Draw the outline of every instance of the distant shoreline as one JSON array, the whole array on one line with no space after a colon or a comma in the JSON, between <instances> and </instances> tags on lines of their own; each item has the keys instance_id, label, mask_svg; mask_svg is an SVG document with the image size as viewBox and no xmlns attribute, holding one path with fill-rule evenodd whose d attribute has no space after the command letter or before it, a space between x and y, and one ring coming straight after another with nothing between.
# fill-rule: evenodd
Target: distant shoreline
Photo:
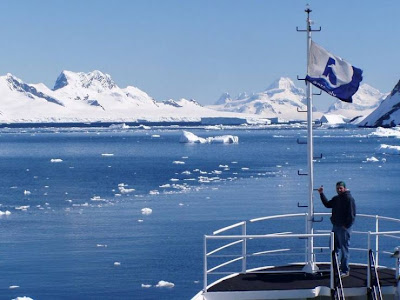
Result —
<instances>
[{"instance_id":1,"label":"distant shoreline","mask_svg":"<svg viewBox=\"0 0 400 300\"><path fill-rule=\"evenodd\" d=\"M143 121L139 122L51 122L47 122L17 123L0 123L0 128L31 128L33 127L38 128L59 127L63 128L76 127L84 128L93 127L109 127L112 125L117 125L138 126L142 125L149 126L194 126L199 126L203 124L200 122L173 122L175 121L167 122L160 122Z\"/></svg>"}]
</instances>

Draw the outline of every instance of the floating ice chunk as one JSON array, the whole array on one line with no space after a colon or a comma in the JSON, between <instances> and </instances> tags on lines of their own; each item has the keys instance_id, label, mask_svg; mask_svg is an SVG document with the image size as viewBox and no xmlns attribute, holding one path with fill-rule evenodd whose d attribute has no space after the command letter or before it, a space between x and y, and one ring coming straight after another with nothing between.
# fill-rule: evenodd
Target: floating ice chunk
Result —
<instances>
[{"instance_id":1,"label":"floating ice chunk","mask_svg":"<svg viewBox=\"0 0 400 300\"><path fill-rule=\"evenodd\" d=\"M31 206L28 205L26 206L21 206L15 207L16 210L20 210L25 211Z\"/></svg>"},{"instance_id":2,"label":"floating ice chunk","mask_svg":"<svg viewBox=\"0 0 400 300\"><path fill-rule=\"evenodd\" d=\"M192 133L188 131L183 131L183 132L180 138L179 142L182 143L205 143L207 142L206 139L199 137Z\"/></svg>"},{"instance_id":3,"label":"floating ice chunk","mask_svg":"<svg viewBox=\"0 0 400 300\"><path fill-rule=\"evenodd\" d=\"M183 161L173 161L173 164L185 164L185 162Z\"/></svg>"},{"instance_id":4,"label":"floating ice chunk","mask_svg":"<svg viewBox=\"0 0 400 300\"><path fill-rule=\"evenodd\" d=\"M130 188L128 189L122 186L119 186L119 190L121 194L128 194L134 192L135 190L134 188Z\"/></svg>"},{"instance_id":5,"label":"floating ice chunk","mask_svg":"<svg viewBox=\"0 0 400 300\"><path fill-rule=\"evenodd\" d=\"M179 141L181 143L238 143L239 139L237 136L228 135L212 137L205 138L199 137L192 133L188 131L183 131Z\"/></svg>"},{"instance_id":6,"label":"floating ice chunk","mask_svg":"<svg viewBox=\"0 0 400 300\"><path fill-rule=\"evenodd\" d=\"M219 168L228 168L230 166L226 165L219 165Z\"/></svg>"},{"instance_id":7,"label":"floating ice chunk","mask_svg":"<svg viewBox=\"0 0 400 300\"><path fill-rule=\"evenodd\" d=\"M159 191L157 190L153 190L149 191L149 194L152 195L158 195L159 193Z\"/></svg>"},{"instance_id":8,"label":"floating ice chunk","mask_svg":"<svg viewBox=\"0 0 400 300\"><path fill-rule=\"evenodd\" d=\"M141 287L144 288L149 288L153 286L149 284L148 284L141 284Z\"/></svg>"},{"instance_id":9,"label":"floating ice chunk","mask_svg":"<svg viewBox=\"0 0 400 300\"><path fill-rule=\"evenodd\" d=\"M144 221L143 219L138 219L137 221L140 223Z\"/></svg>"},{"instance_id":10,"label":"floating ice chunk","mask_svg":"<svg viewBox=\"0 0 400 300\"><path fill-rule=\"evenodd\" d=\"M21 287L17 285L12 285L8 287L10 288L8 289L15 289Z\"/></svg>"},{"instance_id":11,"label":"floating ice chunk","mask_svg":"<svg viewBox=\"0 0 400 300\"><path fill-rule=\"evenodd\" d=\"M29 195L32 193L30 191L26 190L24 190L24 195Z\"/></svg>"},{"instance_id":12,"label":"floating ice chunk","mask_svg":"<svg viewBox=\"0 0 400 300\"><path fill-rule=\"evenodd\" d=\"M184 171L180 174L189 175L192 173L189 171Z\"/></svg>"},{"instance_id":13,"label":"floating ice chunk","mask_svg":"<svg viewBox=\"0 0 400 300\"><path fill-rule=\"evenodd\" d=\"M398 126L396 127L390 128L386 128L378 127L375 132L370 133L369 136L386 137L391 137L400 138L400 127Z\"/></svg>"},{"instance_id":14,"label":"floating ice chunk","mask_svg":"<svg viewBox=\"0 0 400 300\"><path fill-rule=\"evenodd\" d=\"M177 182L175 181L179 181L179 179L175 178L171 178L170 181Z\"/></svg>"},{"instance_id":15,"label":"floating ice chunk","mask_svg":"<svg viewBox=\"0 0 400 300\"><path fill-rule=\"evenodd\" d=\"M5 211L0 211L0 216L7 215L5 216L10 215L11 215L11 212L7 210Z\"/></svg>"},{"instance_id":16,"label":"floating ice chunk","mask_svg":"<svg viewBox=\"0 0 400 300\"><path fill-rule=\"evenodd\" d=\"M172 186L169 184L163 184L165 185L161 185L158 187L163 188L168 188Z\"/></svg>"},{"instance_id":17,"label":"floating ice chunk","mask_svg":"<svg viewBox=\"0 0 400 300\"><path fill-rule=\"evenodd\" d=\"M107 201L99 196L94 196L90 199L93 201Z\"/></svg>"},{"instance_id":18,"label":"floating ice chunk","mask_svg":"<svg viewBox=\"0 0 400 300\"><path fill-rule=\"evenodd\" d=\"M121 262L114 262L114 266L120 266L121 264Z\"/></svg>"},{"instance_id":19,"label":"floating ice chunk","mask_svg":"<svg viewBox=\"0 0 400 300\"><path fill-rule=\"evenodd\" d=\"M148 215L152 214L152 209L150 208L143 208L142 207L141 212L143 215Z\"/></svg>"},{"instance_id":20,"label":"floating ice chunk","mask_svg":"<svg viewBox=\"0 0 400 300\"><path fill-rule=\"evenodd\" d=\"M34 300L32 298L25 296L21 297L18 297L11 300Z\"/></svg>"},{"instance_id":21,"label":"floating ice chunk","mask_svg":"<svg viewBox=\"0 0 400 300\"><path fill-rule=\"evenodd\" d=\"M129 129L130 127L124 123L120 124L112 124L108 127L111 129Z\"/></svg>"},{"instance_id":22,"label":"floating ice chunk","mask_svg":"<svg viewBox=\"0 0 400 300\"><path fill-rule=\"evenodd\" d=\"M243 167L240 169L245 170L249 170L249 168L247 167Z\"/></svg>"},{"instance_id":23,"label":"floating ice chunk","mask_svg":"<svg viewBox=\"0 0 400 300\"><path fill-rule=\"evenodd\" d=\"M96 247L102 247L106 248L108 246L105 244L97 244Z\"/></svg>"},{"instance_id":24,"label":"floating ice chunk","mask_svg":"<svg viewBox=\"0 0 400 300\"><path fill-rule=\"evenodd\" d=\"M383 144L381 144L379 148L377 150L378 153L393 154L400 154L400 146L394 146Z\"/></svg>"},{"instance_id":25,"label":"floating ice chunk","mask_svg":"<svg viewBox=\"0 0 400 300\"><path fill-rule=\"evenodd\" d=\"M379 160L373 156L371 157L366 159L367 162L379 162Z\"/></svg>"},{"instance_id":26,"label":"floating ice chunk","mask_svg":"<svg viewBox=\"0 0 400 300\"><path fill-rule=\"evenodd\" d=\"M148 130L152 129L151 128L150 126L143 125L139 125L138 128Z\"/></svg>"},{"instance_id":27,"label":"floating ice chunk","mask_svg":"<svg viewBox=\"0 0 400 300\"><path fill-rule=\"evenodd\" d=\"M111 153L110 153L102 153L101 156L106 157L110 157L115 155Z\"/></svg>"},{"instance_id":28,"label":"floating ice chunk","mask_svg":"<svg viewBox=\"0 0 400 300\"><path fill-rule=\"evenodd\" d=\"M160 135L156 134L151 135L152 138L160 138Z\"/></svg>"},{"instance_id":29,"label":"floating ice chunk","mask_svg":"<svg viewBox=\"0 0 400 300\"><path fill-rule=\"evenodd\" d=\"M167 281L162 280L158 282L156 286L157 288L168 287L166 288L171 288L175 286L175 284Z\"/></svg>"},{"instance_id":30,"label":"floating ice chunk","mask_svg":"<svg viewBox=\"0 0 400 300\"><path fill-rule=\"evenodd\" d=\"M53 158L55 159L50 159L50 162L53 163L58 163L63 162L63 160L59 158Z\"/></svg>"},{"instance_id":31,"label":"floating ice chunk","mask_svg":"<svg viewBox=\"0 0 400 300\"><path fill-rule=\"evenodd\" d=\"M235 144L239 142L239 140L238 136L229 135L225 135L223 136L219 136L207 138L207 141L210 143L228 143L230 144L235 143Z\"/></svg>"}]
</instances>

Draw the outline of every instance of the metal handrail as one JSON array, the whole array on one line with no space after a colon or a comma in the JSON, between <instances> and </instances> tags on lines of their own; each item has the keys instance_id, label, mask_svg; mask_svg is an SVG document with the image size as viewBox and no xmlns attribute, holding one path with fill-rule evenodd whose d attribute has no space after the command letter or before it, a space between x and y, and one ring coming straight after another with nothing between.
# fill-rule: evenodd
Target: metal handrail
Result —
<instances>
[{"instance_id":1,"label":"metal handrail","mask_svg":"<svg viewBox=\"0 0 400 300\"><path fill-rule=\"evenodd\" d=\"M369 291L375 300L379 300L383 299L382 294L377 267L375 264L375 260L374 255L372 250L369 250L369 256L368 273L371 279L372 279L372 275L374 275L374 280L369 280L369 286L368 284Z\"/></svg>"},{"instance_id":2,"label":"metal handrail","mask_svg":"<svg viewBox=\"0 0 400 300\"><path fill-rule=\"evenodd\" d=\"M331 288L332 298L340 300L345 299L344 294L342 279L341 279L337 255L335 251L331 251L332 259L332 268L333 272L332 277L333 285Z\"/></svg>"},{"instance_id":3,"label":"metal handrail","mask_svg":"<svg viewBox=\"0 0 400 300\"><path fill-rule=\"evenodd\" d=\"M210 274L234 274L239 272L212 272L222 267L226 266L238 261L242 260L242 267L239 273L247 273L247 258L272 254L283 255L293 255L290 249L271 249L264 251L260 251L252 253L247 250L247 240L260 239L283 238L306 239L318 237L326 237L333 234L329 231L322 231L325 233L300 234L289 232L280 232L264 234L247 234L247 221L244 221L228 226L213 232L213 235L204 235L204 290L207 291L207 276ZM400 219L375 215L358 214L357 217L375 219L375 227L373 231L352 231L358 235L368 235L367 240L368 244L366 248L350 248L351 250L368 252L372 247L371 239L375 236L375 245L374 250L376 257L376 266L378 266L378 261L379 253L390 253L387 251L379 250L379 237L383 237L400 239L400 231L391 230L389 231L379 231L379 220L400 223ZM297 213L293 214L276 215L252 219L248 222L253 223L286 218L301 217L308 217L308 213ZM208 252L207 241L214 240L228 240L236 239L236 241L232 241ZM231 259L209 269L207 260L211 257L224 257L229 258L235 257L235 259ZM234 249L230 247L242 244L242 253L232 254L219 254L219 252L225 249ZM229 234L219 235L220 233L228 231L239 227L243 228L241 234ZM318 249L328 249L333 250L333 244L329 247L313 247L311 255L320 254L314 250ZM315 213L315 215L323 216L324 215L330 215L330 213ZM322 251L320 253L323 254L326 252Z\"/></svg>"}]
</instances>

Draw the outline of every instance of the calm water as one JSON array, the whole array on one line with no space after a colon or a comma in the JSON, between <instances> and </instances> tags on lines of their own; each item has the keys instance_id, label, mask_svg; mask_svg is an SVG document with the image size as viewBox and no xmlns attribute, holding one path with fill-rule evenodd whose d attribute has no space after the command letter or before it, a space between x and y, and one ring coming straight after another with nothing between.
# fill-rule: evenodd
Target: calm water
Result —
<instances>
[{"instance_id":1,"label":"calm water","mask_svg":"<svg viewBox=\"0 0 400 300\"><path fill-rule=\"evenodd\" d=\"M306 170L306 145L298 144L295 140L304 138L306 132L301 129L240 130L236 129L212 131L192 128L188 130L202 137L230 134L239 136L239 145L209 144L182 144L178 142L182 131L178 128L145 130L77 129L26 129L22 131L17 129L0 129L0 169L2 173L0 184L0 211L10 210L11 215L0 217L0 299L12 299L18 296L28 296L34 299L189 299L202 288L202 251L203 235L239 221L272 214L304 212L296 203L306 204L307 176L297 176L297 170ZM400 166L400 156L375 153L380 144L400 145L400 139L368 137L372 129L320 129L315 132L315 154L324 154L315 164L315 185L323 184L327 194L333 196L335 181L345 180L352 191L360 213L377 214L399 218L398 205ZM160 280L175 283L175 288L155 288ZM152 208L152 215L142 215L141 208ZM328 212L316 199L316 211ZM374 156L380 162L364 162ZM143 289L142 284L152 286Z\"/></svg>"}]
</instances>

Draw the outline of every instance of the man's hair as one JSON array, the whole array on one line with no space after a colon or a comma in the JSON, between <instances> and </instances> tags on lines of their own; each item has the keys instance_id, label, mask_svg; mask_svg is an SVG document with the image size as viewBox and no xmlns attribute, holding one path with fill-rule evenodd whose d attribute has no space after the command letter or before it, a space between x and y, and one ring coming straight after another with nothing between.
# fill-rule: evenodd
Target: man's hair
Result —
<instances>
[{"instance_id":1,"label":"man's hair","mask_svg":"<svg viewBox=\"0 0 400 300\"><path fill-rule=\"evenodd\" d=\"M336 183L336 186L341 186L345 188L346 188L346 183L344 181L340 181Z\"/></svg>"}]
</instances>

